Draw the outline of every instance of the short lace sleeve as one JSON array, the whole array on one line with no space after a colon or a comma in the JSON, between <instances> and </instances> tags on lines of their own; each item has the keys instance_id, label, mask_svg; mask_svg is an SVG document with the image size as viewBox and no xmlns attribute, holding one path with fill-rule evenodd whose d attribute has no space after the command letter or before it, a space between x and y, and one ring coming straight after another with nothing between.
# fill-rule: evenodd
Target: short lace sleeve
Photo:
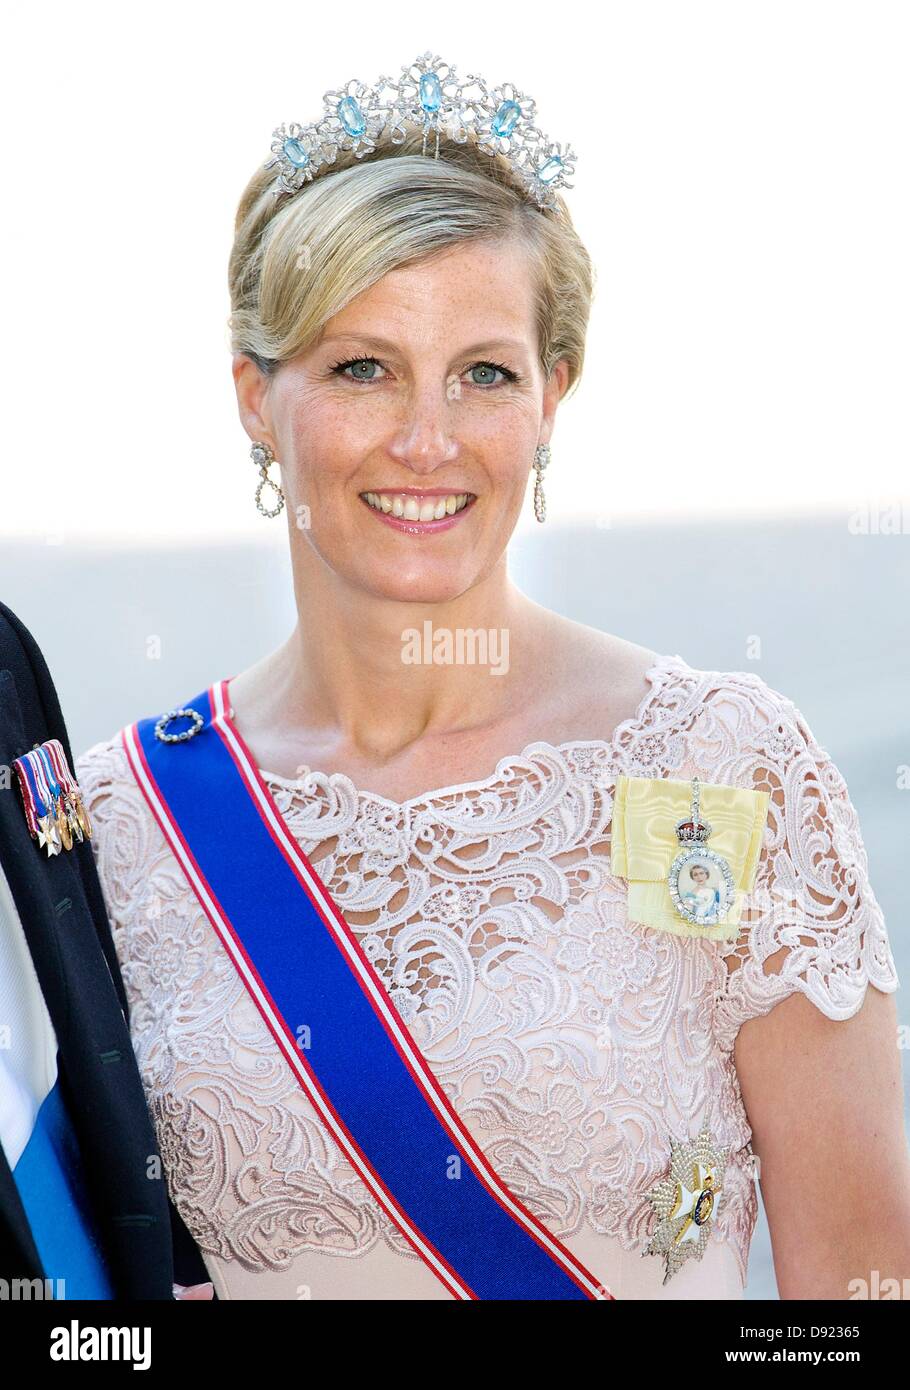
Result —
<instances>
[{"instance_id":1,"label":"short lace sleeve","mask_svg":"<svg viewBox=\"0 0 910 1390\"><path fill-rule=\"evenodd\" d=\"M118 736L91 747L75 759L74 771L93 825L91 845L109 916L116 946L122 961L126 943L119 930L128 906L149 870L151 849L140 793L130 772L126 754Z\"/></svg>"},{"instance_id":2,"label":"short lace sleeve","mask_svg":"<svg viewBox=\"0 0 910 1390\"><path fill-rule=\"evenodd\" d=\"M106 839L105 827L115 809L114 803L127 770L125 755L119 740L114 738L97 743L76 757L74 771L93 825L92 848L98 861L102 847L101 841ZM93 833L96 826L100 834Z\"/></svg>"},{"instance_id":3,"label":"short lace sleeve","mask_svg":"<svg viewBox=\"0 0 910 1390\"><path fill-rule=\"evenodd\" d=\"M882 911L869 882L867 857L858 816L841 773L793 702L760 683L767 697L767 717L740 771L770 795L768 818L754 890L748 897L739 938L722 949L728 969L723 996L716 1001L716 1025L721 1038L731 1048L743 1021L769 1012L778 1002L798 989L832 1020L848 1019L859 1010L869 983L890 994L899 984Z\"/></svg>"},{"instance_id":4,"label":"short lace sleeve","mask_svg":"<svg viewBox=\"0 0 910 1390\"><path fill-rule=\"evenodd\" d=\"M92 819L104 816L103 806L111 791L116 774L119 746L113 739L97 743L77 756L74 765L75 776Z\"/></svg>"}]
</instances>

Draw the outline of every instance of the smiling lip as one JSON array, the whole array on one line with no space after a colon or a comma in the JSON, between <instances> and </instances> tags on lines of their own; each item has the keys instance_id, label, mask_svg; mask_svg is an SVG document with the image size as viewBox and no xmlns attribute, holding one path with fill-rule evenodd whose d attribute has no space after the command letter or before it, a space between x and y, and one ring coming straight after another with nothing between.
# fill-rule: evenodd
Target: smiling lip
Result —
<instances>
[{"instance_id":1,"label":"smiling lip","mask_svg":"<svg viewBox=\"0 0 910 1390\"><path fill-rule=\"evenodd\" d=\"M476 496L468 493L469 501L458 511L439 519L422 522L393 515L376 509L367 502L366 498L361 494L360 499L368 511L380 521L397 530L416 536L432 535L451 528L470 510L476 501ZM432 500L459 494L457 489L423 489L406 487L391 489L366 489L371 492L385 493L390 496L397 494L423 500Z\"/></svg>"}]
</instances>

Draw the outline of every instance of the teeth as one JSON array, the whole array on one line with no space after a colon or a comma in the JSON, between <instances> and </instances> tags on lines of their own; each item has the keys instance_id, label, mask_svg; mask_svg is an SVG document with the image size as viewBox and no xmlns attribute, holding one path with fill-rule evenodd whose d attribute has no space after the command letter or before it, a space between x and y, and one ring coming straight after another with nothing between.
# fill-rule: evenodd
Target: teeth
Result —
<instances>
[{"instance_id":1,"label":"teeth","mask_svg":"<svg viewBox=\"0 0 910 1390\"><path fill-rule=\"evenodd\" d=\"M426 522L443 519L447 515L452 515L464 508L471 494L464 493L420 501L415 497L405 494L367 492L362 495L371 507L387 514L412 521Z\"/></svg>"}]
</instances>

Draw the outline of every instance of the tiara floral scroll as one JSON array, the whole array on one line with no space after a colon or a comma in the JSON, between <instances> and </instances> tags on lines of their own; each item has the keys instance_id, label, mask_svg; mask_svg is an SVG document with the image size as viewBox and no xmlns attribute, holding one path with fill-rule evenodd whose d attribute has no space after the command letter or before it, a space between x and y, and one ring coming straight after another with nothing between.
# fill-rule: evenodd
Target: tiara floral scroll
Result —
<instances>
[{"instance_id":1,"label":"tiara floral scroll","mask_svg":"<svg viewBox=\"0 0 910 1390\"><path fill-rule=\"evenodd\" d=\"M352 152L358 160L375 152L384 137L400 145L413 130L423 134L422 153L432 144L434 159L439 157L441 136L462 145L472 138L487 155L504 155L525 195L543 208L557 209L556 191L574 186L567 181L575 168L575 155L570 146L551 141L536 125L536 103L509 82L492 87L476 74L460 79L454 68L429 51L401 70L398 80L383 75L370 87L356 79L324 95L324 114L310 125L282 124L273 132L272 157L263 167L279 169L271 190L275 197L296 192L334 163L340 152Z\"/></svg>"}]
</instances>

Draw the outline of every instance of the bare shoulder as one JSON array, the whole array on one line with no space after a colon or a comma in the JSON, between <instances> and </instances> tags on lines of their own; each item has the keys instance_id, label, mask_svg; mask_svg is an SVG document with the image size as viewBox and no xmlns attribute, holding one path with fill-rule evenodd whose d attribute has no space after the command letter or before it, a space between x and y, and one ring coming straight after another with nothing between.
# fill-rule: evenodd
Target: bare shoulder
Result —
<instances>
[{"instance_id":1,"label":"bare shoulder","mask_svg":"<svg viewBox=\"0 0 910 1390\"><path fill-rule=\"evenodd\" d=\"M581 728L612 727L635 714L652 689L649 675L661 656L653 649L553 613L548 620L547 664L554 677L551 688L565 711L565 718Z\"/></svg>"}]
</instances>

